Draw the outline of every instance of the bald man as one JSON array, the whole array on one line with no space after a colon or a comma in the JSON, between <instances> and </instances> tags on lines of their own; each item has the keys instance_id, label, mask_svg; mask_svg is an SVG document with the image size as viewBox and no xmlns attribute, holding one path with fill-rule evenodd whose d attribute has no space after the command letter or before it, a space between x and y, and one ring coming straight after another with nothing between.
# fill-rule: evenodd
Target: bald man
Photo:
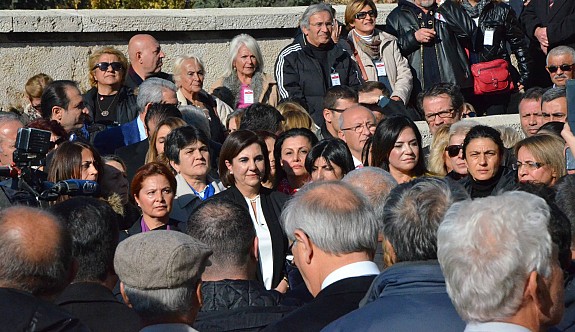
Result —
<instances>
[{"instance_id":1,"label":"bald man","mask_svg":"<svg viewBox=\"0 0 575 332\"><path fill-rule=\"evenodd\" d=\"M354 165L357 169L363 167L362 160L362 152L367 140L374 134L377 125L375 116L373 114L369 109L363 106L357 105L349 108L342 112L339 121L339 130L338 134L341 139L345 141L352 154Z\"/></svg>"},{"instance_id":2,"label":"bald man","mask_svg":"<svg viewBox=\"0 0 575 332\"><path fill-rule=\"evenodd\" d=\"M24 126L16 114L7 112L2 112L0 115L0 166L10 166L13 161L13 154L15 150L15 144L18 130Z\"/></svg>"},{"instance_id":3,"label":"bald man","mask_svg":"<svg viewBox=\"0 0 575 332\"><path fill-rule=\"evenodd\" d=\"M0 309L2 313L0 317L0 326L10 327L14 330L26 330L33 326L39 331L46 330L50 327L58 326L60 331L89 331L78 320L49 302L59 295L74 278L77 270L76 264L72 256L71 238L66 229L56 217L45 211L31 207L15 206L0 211L0 256L5 258L0 260Z\"/></svg>"},{"instance_id":4,"label":"bald man","mask_svg":"<svg viewBox=\"0 0 575 332\"><path fill-rule=\"evenodd\" d=\"M163 59L165 56L158 41L152 36L148 34L137 34L130 39L128 46L128 53L130 64L124 85L133 89L137 88L144 80L150 77L157 77L173 81L172 76L166 73L160 71L163 64Z\"/></svg>"}]
</instances>

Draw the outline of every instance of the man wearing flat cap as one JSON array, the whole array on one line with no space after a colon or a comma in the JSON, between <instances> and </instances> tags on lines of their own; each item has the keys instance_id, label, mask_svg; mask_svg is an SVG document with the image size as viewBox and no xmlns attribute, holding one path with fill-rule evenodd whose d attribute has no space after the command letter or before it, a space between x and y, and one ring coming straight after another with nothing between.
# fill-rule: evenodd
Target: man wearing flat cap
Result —
<instances>
[{"instance_id":1,"label":"man wearing flat cap","mask_svg":"<svg viewBox=\"0 0 575 332\"><path fill-rule=\"evenodd\" d=\"M208 257L213 253L205 244L185 234L177 232L160 230L155 232L141 233L130 237L120 243L117 248L114 260L114 268L121 281L120 288L123 300L139 314L144 327L141 331L145 332L164 331L196 331L191 326L201 305L201 294L200 289L202 272L209 263Z\"/></svg>"}]
</instances>

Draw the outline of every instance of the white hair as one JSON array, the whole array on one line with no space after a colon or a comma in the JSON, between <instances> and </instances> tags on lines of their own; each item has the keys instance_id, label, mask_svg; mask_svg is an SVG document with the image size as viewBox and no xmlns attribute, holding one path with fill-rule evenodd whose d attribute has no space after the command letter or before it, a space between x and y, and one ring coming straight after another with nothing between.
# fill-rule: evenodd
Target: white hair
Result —
<instances>
[{"instance_id":1,"label":"white hair","mask_svg":"<svg viewBox=\"0 0 575 332\"><path fill-rule=\"evenodd\" d=\"M201 59L198 57L194 55L180 55L182 56L177 56L175 60L174 59L173 76L174 82L178 87L182 73L182 65L184 61L191 60L195 61L200 67L200 68L204 73L205 75L205 70L204 65Z\"/></svg>"},{"instance_id":2,"label":"white hair","mask_svg":"<svg viewBox=\"0 0 575 332\"><path fill-rule=\"evenodd\" d=\"M176 85L171 81L156 77L152 77L147 79L142 82L138 89L137 104L140 113L143 113L147 104L152 103L161 103L163 100L163 93L164 89L168 89L176 93L177 89Z\"/></svg>"},{"instance_id":3,"label":"white hair","mask_svg":"<svg viewBox=\"0 0 575 332\"><path fill-rule=\"evenodd\" d=\"M255 39L251 36L247 34L240 34L233 38L230 44L230 47L228 61L225 68L224 77L228 77L235 73L234 62L240 48L244 46L254 55L256 59L257 65L255 72L263 72L264 62L262 54L259 45Z\"/></svg>"},{"instance_id":4,"label":"white hair","mask_svg":"<svg viewBox=\"0 0 575 332\"><path fill-rule=\"evenodd\" d=\"M375 252L377 245L378 228L375 216L367 198L351 185L340 181L313 182L305 186L293 196L284 209L281 217L286 236L293 241L295 230L302 230L322 251L332 254L346 254L356 252Z\"/></svg>"},{"instance_id":5,"label":"white hair","mask_svg":"<svg viewBox=\"0 0 575 332\"><path fill-rule=\"evenodd\" d=\"M197 296L196 290L196 286L185 286L168 289L155 289L145 290L134 288L124 284L124 290L133 308L139 315L147 320L151 320L189 313L193 308L194 300Z\"/></svg>"},{"instance_id":6,"label":"white hair","mask_svg":"<svg viewBox=\"0 0 575 332\"><path fill-rule=\"evenodd\" d=\"M474 120L467 119L463 119L457 122L456 122L450 126L449 131L449 138L453 137L452 136L460 134L465 136L471 129L471 128L475 126L480 125L480 123Z\"/></svg>"},{"instance_id":7,"label":"white hair","mask_svg":"<svg viewBox=\"0 0 575 332\"><path fill-rule=\"evenodd\" d=\"M500 195L455 203L448 211L438 230L438 258L446 280L447 291L454 305L462 319L468 322L479 322L498 321L513 316L520 308L526 281L530 273L534 271L544 277L551 276L552 254L552 241L547 227L550 217L549 207L542 198L525 192L511 191Z\"/></svg>"},{"instance_id":8,"label":"white hair","mask_svg":"<svg viewBox=\"0 0 575 332\"><path fill-rule=\"evenodd\" d=\"M546 58L546 65L549 65L549 58L552 56L570 55L573 62L574 60L575 62L575 49L565 45L561 45L554 48L549 51Z\"/></svg>"}]
</instances>

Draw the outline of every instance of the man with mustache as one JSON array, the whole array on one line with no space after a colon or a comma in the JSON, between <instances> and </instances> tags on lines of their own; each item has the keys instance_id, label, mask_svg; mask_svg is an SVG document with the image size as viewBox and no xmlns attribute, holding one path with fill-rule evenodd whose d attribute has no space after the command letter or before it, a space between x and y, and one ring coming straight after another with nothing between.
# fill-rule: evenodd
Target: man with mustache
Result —
<instances>
[{"instance_id":1,"label":"man with mustache","mask_svg":"<svg viewBox=\"0 0 575 332\"><path fill-rule=\"evenodd\" d=\"M128 46L128 53L130 64L125 80L125 85L133 89L137 88L144 80L150 77L157 77L168 80L173 82L172 75L162 72L161 69L165 55L159 43L153 36L146 34L137 34L130 39Z\"/></svg>"},{"instance_id":2,"label":"man with mustache","mask_svg":"<svg viewBox=\"0 0 575 332\"><path fill-rule=\"evenodd\" d=\"M575 49L568 46L559 46L554 48L548 53L546 61L546 68L554 85L553 87L562 87L566 85L567 80L573 79L573 67L575 63Z\"/></svg>"},{"instance_id":3,"label":"man with mustache","mask_svg":"<svg viewBox=\"0 0 575 332\"><path fill-rule=\"evenodd\" d=\"M398 5L388 16L386 22L386 32L398 37L398 45L401 51L402 55L406 57L414 73L412 99L420 92L439 83L451 83L456 84L464 91L473 86L473 79L470 70L467 56L464 49L461 45L470 42L475 29L475 23L463 10L461 6L452 1L446 1L439 5L433 0L399 0Z\"/></svg>"}]
</instances>

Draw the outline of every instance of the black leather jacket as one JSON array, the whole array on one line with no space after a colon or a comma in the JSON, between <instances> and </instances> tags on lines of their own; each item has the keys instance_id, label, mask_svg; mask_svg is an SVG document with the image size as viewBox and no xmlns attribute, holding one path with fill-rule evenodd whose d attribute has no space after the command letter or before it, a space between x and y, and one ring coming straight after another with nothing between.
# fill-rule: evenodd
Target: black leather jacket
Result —
<instances>
[{"instance_id":1,"label":"black leather jacket","mask_svg":"<svg viewBox=\"0 0 575 332\"><path fill-rule=\"evenodd\" d=\"M450 0L446 0L440 7L431 7L436 13L433 25L436 32L435 43L436 55L442 82L448 82L457 84L462 88L468 88L473 86L473 81L470 70L468 58L461 44L471 42L475 28L474 22L459 5ZM421 10L411 2L406 0L400 0L397 7L388 15L386 22L386 31L398 38L398 44L402 54L407 58L414 74L414 90L419 91L426 88L423 83L423 74L424 70L422 53L423 45L416 40L415 33L420 27L421 21L417 18Z\"/></svg>"},{"instance_id":2,"label":"black leather jacket","mask_svg":"<svg viewBox=\"0 0 575 332\"><path fill-rule=\"evenodd\" d=\"M497 59L504 59L508 61L512 70L510 59L507 49L507 43L509 43L511 50L516 55L519 72L519 78L516 72L514 80L524 85L528 83L532 62L524 36L518 20L514 12L509 5L499 2L491 2L484 7L479 17L479 25L474 38L474 50L478 53L480 62L485 62ZM484 34L487 29L494 30L493 37L493 41L491 46L484 46Z\"/></svg>"},{"instance_id":3,"label":"black leather jacket","mask_svg":"<svg viewBox=\"0 0 575 332\"><path fill-rule=\"evenodd\" d=\"M119 125L132 121L137 117L138 113L137 98L132 89L131 89L126 86L122 86L118 92L117 115L116 121ZM94 119L94 113L96 109L97 88L95 87L86 92L83 96L83 100L90 113L91 119Z\"/></svg>"}]
</instances>

